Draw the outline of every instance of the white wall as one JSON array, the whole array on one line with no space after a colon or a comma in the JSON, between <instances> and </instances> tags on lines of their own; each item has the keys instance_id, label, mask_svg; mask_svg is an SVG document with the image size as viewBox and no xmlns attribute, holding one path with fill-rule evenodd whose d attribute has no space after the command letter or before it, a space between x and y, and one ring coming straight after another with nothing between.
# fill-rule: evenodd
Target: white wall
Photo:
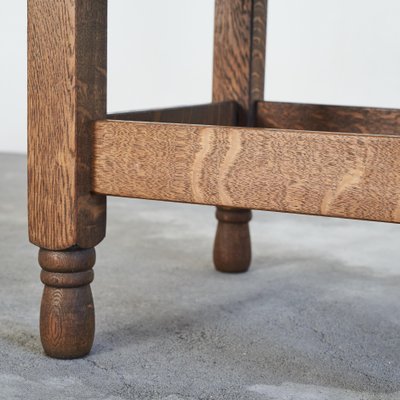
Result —
<instances>
[{"instance_id":1,"label":"white wall","mask_svg":"<svg viewBox=\"0 0 400 400\"><path fill-rule=\"evenodd\" d=\"M268 70L266 86L266 94L269 99L280 101L306 102L328 104L374 106L400 108L400 0L270 0L268 50Z\"/></svg>"},{"instance_id":2,"label":"white wall","mask_svg":"<svg viewBox=\"0 0 400 400\"><path fill-rule=\"evenodd\" d=\"M212 55L213 35L214 0L155 0L151 1L135 0L109 0L108 95L108 106L110 111L116 111L154 107L179 105L187 103L206 102L211 101Z\"/></svg>"},{"instance_id":3,"label":"white wall","mask_svg":"<svg viewBox=\"0 0 400 400\"><path fill-rule=\"evenodd\" d=\"M390 107L400 107L400 0L283 0L269 0L269 11L266 98L272 100L333 104ZM206 102L210 101L211 93L213 10L213 0L109 0L109 87L108 109L114 111ZM26 152L26 0L14 0L0 4L0 128L0 152Z\"/></svg>"},{"instance_id":4,"label":"white wall","mask_svg":"<svg viewBox=\"0 0 400 400\"><path fill-rule=\"evenodd\" d=\"M26 144L26 35L26 1L22 0L16 0L12 1L4 1L0 2L0 152L25 152Z\"/></svg>"}]
</instances>

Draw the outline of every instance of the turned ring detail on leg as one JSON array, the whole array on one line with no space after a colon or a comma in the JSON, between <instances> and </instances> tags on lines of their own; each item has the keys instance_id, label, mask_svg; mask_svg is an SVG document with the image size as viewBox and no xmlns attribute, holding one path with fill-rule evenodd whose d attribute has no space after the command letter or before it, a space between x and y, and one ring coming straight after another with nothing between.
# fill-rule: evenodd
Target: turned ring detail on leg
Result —
<instances>
[{"instance_id":1,"label":"turned ring detail on leg","mask_svg":"<svg viewBox=\"0 0 400 400\"><path fill-rule=\"evenodd\" d=\"M47 355L57 358L76 358L81 357L89 353L93 344L95 324L94 307L90 284L93 280L93 268L96 258L94 249L86 249L73 248L63 251L54 251L39 249L39 263L42 268L41 279L45 286L42 298L40 316L40 329L42 345Z\"/></svg>"}]
</instances>

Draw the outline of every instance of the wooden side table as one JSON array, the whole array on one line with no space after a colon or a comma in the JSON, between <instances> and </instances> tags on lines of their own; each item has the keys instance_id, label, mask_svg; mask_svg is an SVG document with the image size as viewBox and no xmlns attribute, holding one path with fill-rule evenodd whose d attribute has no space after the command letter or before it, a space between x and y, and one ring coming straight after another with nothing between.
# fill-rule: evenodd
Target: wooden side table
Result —
<instances>
[{"instance_id":1,"label":"wooden side table","mask_svg":"<svg viewBox=\"0 0 400 400\"><path fill-rule=\"evenodd\" d=\"M218 226L214 250L214 260L217 270L225 272L243 272L249 268L251 256L249 225L252 209L393 222L400 223L400 111L394 110L263 102L267 1L263 0L216 0L214 59L213 104L206 105L106 115L106 74L107 0L29 0L28 102L29 118L28 174L29 178L29 235L31 242L39 247L39 262L42 268L41 279L44 284L40 322L41 339L46 353L52 357L71 358L83 356L91 350L94 334L94 308L90 286L95 260L95 246L105 237L106 215L106 195L217 205Z\"/></svg>"}]
</instances>

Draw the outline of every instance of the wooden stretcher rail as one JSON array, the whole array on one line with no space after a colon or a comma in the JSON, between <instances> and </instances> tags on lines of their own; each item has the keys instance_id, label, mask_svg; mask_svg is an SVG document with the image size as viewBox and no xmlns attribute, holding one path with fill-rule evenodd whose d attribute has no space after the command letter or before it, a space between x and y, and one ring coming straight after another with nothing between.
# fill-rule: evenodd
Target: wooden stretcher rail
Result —
<instances>
[{"instance_id":1,"label":"wooden stretcher rail","mask_svg":"<svg viewBox=\"0 0 400 400\"><path fill-rule=\"evenodd\" d=\"M341 132L364 133L394 135L400 135L400 109L394 109L371 108L359 107L335 106L290 103L268 102L261 101L257 103L257 126L269 128L303 130Z\"/></svg>"},{"instance_id":2,"label":"wooden stretcher rail","mask_svg":"<svg viewBox=\"0 0 400 400\"><path fill-rule=\"evenodd\" d=\"M126 112L110 114L107 117L108 119L119 120L156 122L179 123L213 125L222 125L229 126L236 125L238 114L238 104L234 101L222 102L200 105L187 106L152 110Z\"/></svg>"},{"instance_id":3,"label":"wooden stretcher rail","mask_svg":"<svg viewBox=\"0 0 400 400\"><path fill-rule=\"evenodd\" d=\"M92 190L96 193L119 196L275 211L392 222L400 222L400 137L368 134L352 134L248 128L188 125L103 120L94 124L94 148Z\"/></svg>"}]
</instances>

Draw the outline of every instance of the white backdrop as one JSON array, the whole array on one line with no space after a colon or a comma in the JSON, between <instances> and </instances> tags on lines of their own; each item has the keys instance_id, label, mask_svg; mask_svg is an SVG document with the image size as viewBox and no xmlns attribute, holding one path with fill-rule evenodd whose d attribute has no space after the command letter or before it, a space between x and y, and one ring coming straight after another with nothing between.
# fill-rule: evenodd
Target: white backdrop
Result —
<instances>
[{"instance_id":1,"label":"white backdrop","mask_svg":"<svg viewBox=\"0 0 400 400\"><path fill-rule=\"evenodd\" d=\"M269 0L266 94L267 100L400 108L400 0L288 0ZM207 102L211 99L212 47L214 0L109 0L109 57L108 110L115 111ZM1 52L0 75L0 152L26 152L26 0L14 0L0 4L0 48Z\"/></svg>"}]
</instances>

